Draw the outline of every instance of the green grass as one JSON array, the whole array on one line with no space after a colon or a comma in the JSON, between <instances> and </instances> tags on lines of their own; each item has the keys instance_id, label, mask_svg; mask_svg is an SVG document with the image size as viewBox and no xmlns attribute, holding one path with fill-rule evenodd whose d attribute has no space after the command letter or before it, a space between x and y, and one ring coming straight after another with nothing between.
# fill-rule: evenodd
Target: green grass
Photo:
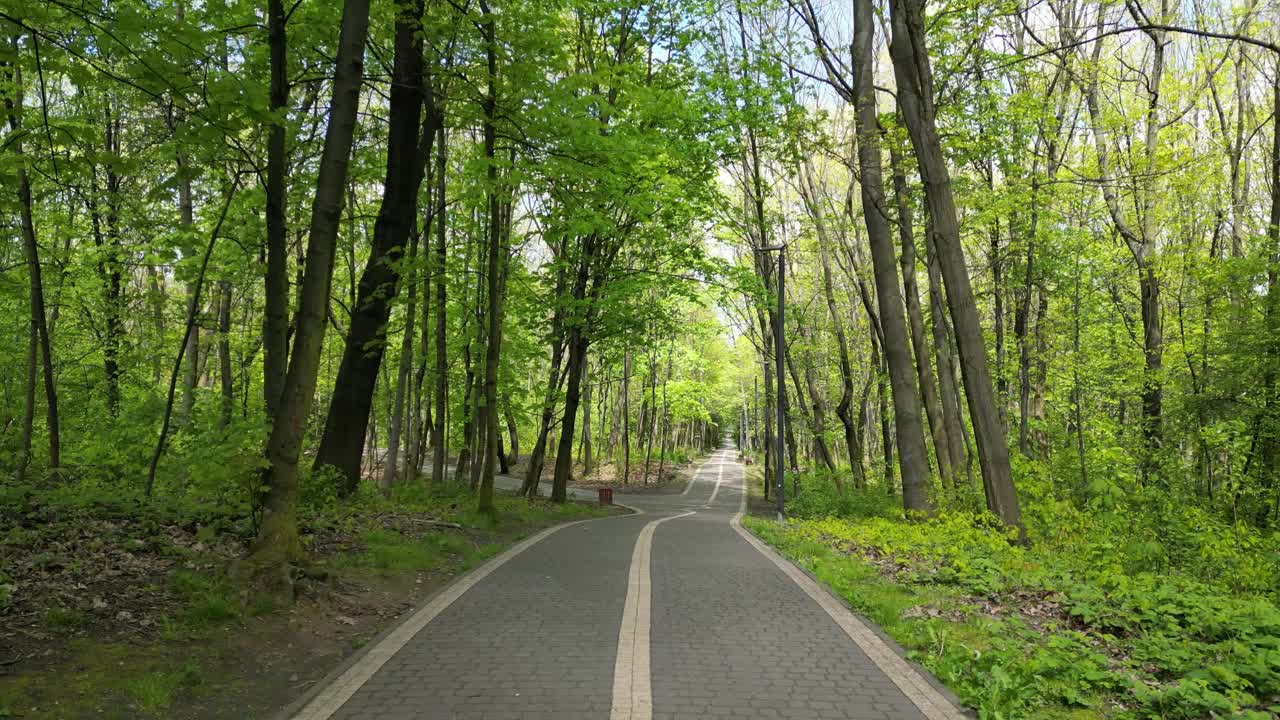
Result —
<instances>
[{"instance_id":1,"label":"green grass","mask_svg":"<svg viewBox=\"0 0 1280 720\"><path fill-rule=\"evenodd\" d=\"M158 671L145 674L128 681L125 686L127 693L139 709L145 713L155 715L169 709L173 704L177 695L182 689L199 685L202 679L198 663L190 661L179 671Z\"/></svg>"},{"instance_id":2,"label":"green grass","mask_svg":"<svg viewBox=\"0 0 1280 720\"><path fill-rule=\"evenodd\" d=\"M47 625L54 628L67 629L78 627L84 625L88 619L84 611L77 608L52 607L45 610L42 617L43 622Z\"/></svg>"},{"instance_id":3,"label":"green grass","mask_svg":"<svg viewBox=\"0 0 1280 720\"><path fill-rule=\"evenodd\" d=\"M464 561L476 552L476 548L466 538L444 531L432 531L419 538L409 537L395 530L377 529L363 533L361 539L364 549L358 552L342 555L333 559L330 564L337 568L360 568L372 570L384 575L398 575L428 570L447 563L453 559L460 558Z\"/></svg>"},{"instance_id":4,"label":"green grass","mask_svg":"<svg viewBox=\"0 0 1280 720\"><path fill-rule=\"evenodd\" d=\"M854 608L906 648L913 657L945 682L966 704L978 709L982 718L1078 718L1082 720L1105 717L1101 707L1102 697L1095 692L1081 693L1075 700L1077 707L1033 695L1043 693L1011 674L1011 667L1020 662L1017 654L1027 631L1015 621L996 620L968 611L967 596L960 590L927 585L909 586L886 580L875 566L855 555L841 553L825 543L814 540L793 525L780 525L772 520L750 517L743 520L750 530L816 576ZM930 609L958 619L946 619L912 614L914 608Z\"/></svg>"},{"instance_id":5,"label":"green grass","mask_svg":"<svg viewBox=\"0 0 1280 720\"><path fill-rule=\"evenodd\" d=\"M26 720L62 720L66 718L101 717L111 720L148 720L170 717L169 710L185 696L209 693L220 683L217 677L210 677L205 669L213 657L213 651L205 646L108 642L77 639L67 644L68 660L40 672L0 677L0 719L9 716Z\"/></svg>"},{"instance_id":6,"label":"green grass","mask_svg":"<svg viewBox=\"0 0 1280 720\"><path fill-rule=\"evenodd\" d=\"M167 588L184 601L184 608L175 620L179 630L194 631L216 627L241 616L241 606L229 581L224 578L180 569L173 572L167 579Z\"/></svg>"}]
</instances>

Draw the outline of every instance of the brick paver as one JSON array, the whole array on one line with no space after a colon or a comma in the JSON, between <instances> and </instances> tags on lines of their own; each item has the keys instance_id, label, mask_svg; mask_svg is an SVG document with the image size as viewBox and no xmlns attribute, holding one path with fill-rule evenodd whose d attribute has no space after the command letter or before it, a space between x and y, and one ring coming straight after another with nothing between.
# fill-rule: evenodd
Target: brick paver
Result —
<instances>
[{"instance_id":1,"label":"brick paver","mask_svg":"<svg viewBox=\"0 0 1280 720\"><path fill-rule=\"evenodd\" d=\"M438 614L387 660L331 716L312 707L310 717L358 720L508 719L513 720L606 720L617 715L615 680L624 605L637 580L630 566L642 528L658 519L670 518L646 532L653 540L642 587L648 589L649 684L653 720L714 718L904 720L939 717L922 713L883 669L856 645L830 614L778 566L739 535L729 522L742 503L742 468L726 450L704 464L687 495L624 495L621 500L645 513L575 524L556 531L500 565ZM945 717L961 717L949 704Z\"/></svg>"},{"instance_id":2,"label":"brick paver","mask_svg":"<svg viewBox=\"0 0 1280 720\"><path fill-rule=\"evenodd\" d=\"M829 616L774 565L733 531L728 521L741 505L742 466L725 458L724 478L713 506L696 515L665 523L654 544L652 653L654 720L685 718L763 718L889 720L915 720L925 718L884 673L836 627ZM715 458L704 470L704 477L715 477Z\"/></svg>"}]
</instances>

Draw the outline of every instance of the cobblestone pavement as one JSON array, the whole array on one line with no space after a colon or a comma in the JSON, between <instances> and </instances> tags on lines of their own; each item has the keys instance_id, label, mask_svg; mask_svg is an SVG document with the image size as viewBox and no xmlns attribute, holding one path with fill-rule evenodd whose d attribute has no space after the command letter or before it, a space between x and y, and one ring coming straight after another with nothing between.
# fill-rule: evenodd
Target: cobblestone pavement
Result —
<instances>
[{"instance_id":1,"label":"cobblestone pavement","mask_svg":"<svg viewBox=\"0 0 1280 720\"><path fill-rule=\"evenodd\" d=\"M743 469L730 451L720 451L703 464L685 495L620 495L619 499L642 513L570 524L528 540L465 577L371 649L291 717L300 720L564 719L625 720L727 718L768 718L880 720L954 720L965 717L949 699L822 590L768 550L755 548L733 522L743 506Z\"/></svg>"}]
</instances>

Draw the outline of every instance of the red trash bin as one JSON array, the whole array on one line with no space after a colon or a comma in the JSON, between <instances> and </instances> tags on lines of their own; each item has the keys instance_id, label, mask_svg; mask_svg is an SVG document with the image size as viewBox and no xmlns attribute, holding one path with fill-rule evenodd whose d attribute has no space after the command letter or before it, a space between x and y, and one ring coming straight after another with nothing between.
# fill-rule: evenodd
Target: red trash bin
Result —
<instances>
[{"instance_id":1,"label":"red trash bin","mask_svg":"<svg viewBox=\"0 0 1280 720\"><path fill-rule=\"evenodd\" d=\"M598 498L600 506L610 505L612 504L613 492L612 488L603 487L598 489Z\"/></svg>"}]
</instances>

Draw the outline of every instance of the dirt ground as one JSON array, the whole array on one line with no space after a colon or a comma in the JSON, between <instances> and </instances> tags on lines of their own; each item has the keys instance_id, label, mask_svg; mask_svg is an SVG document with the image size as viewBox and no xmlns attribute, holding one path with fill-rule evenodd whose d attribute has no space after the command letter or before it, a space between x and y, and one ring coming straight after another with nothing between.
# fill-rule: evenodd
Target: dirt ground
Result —
<instances>
[{"instance_id":1,"label":"dirt ground","mask_svg":"<svg viewBox=\"0 0 1280 720\"><path fill-rule=\"evenodd\" d=\"M243 538L231 532L210 537L207 527L128 517L103 518L99 513L67 513L64 509L36 508L16 518L0 518L0 717L45 720L168 718L175 720L236 720L268 718L308 690L338 664L452 578L539 528L600 511L541 504L515 506L493 527L468 527L464 509L445 507L441 513L395 512L335 518L308 533L308 546L324 578L300 583L297 600L287 609L263 605L221 572L245 551Z\"/></svg>"}]
</instances>

